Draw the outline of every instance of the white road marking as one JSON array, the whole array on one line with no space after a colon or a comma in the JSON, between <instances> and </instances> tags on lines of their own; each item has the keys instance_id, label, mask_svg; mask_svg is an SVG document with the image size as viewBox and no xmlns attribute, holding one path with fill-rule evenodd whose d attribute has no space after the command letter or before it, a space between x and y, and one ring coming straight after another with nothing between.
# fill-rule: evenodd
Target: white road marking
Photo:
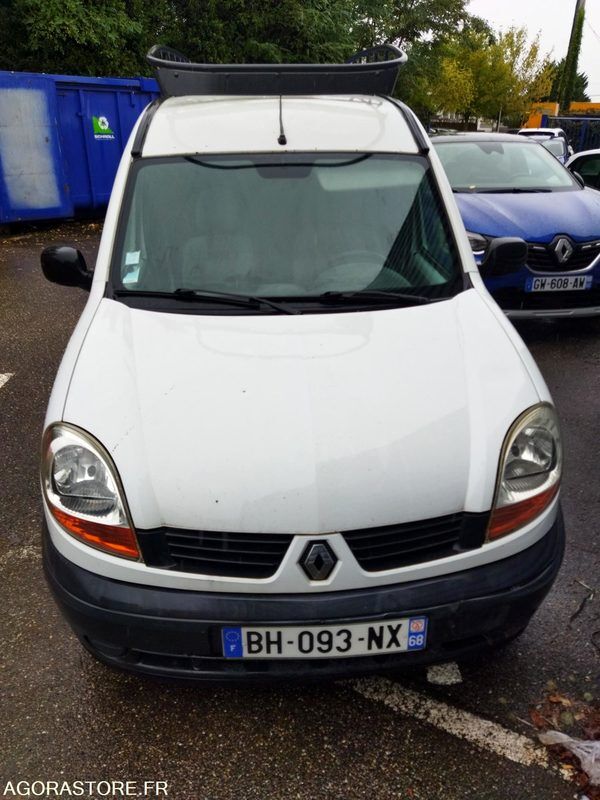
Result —
<instances>
[{"instance_id":1,"label":"white road marking","mask_svg":"<svg viewBox=\"0 0 600 800\"><path fill-rule=\"evenodd\" d=\"M462 683L462 675L459 666L454 662L433 665L427 668L427 679L429 683L436 685L441 685L445 686L454 685Z\"/></svg>"},{"instance_id":2,"label":"white road marking","mask_svg":"<svg viewBox=\"0 0 600 800\"><path fill-rule=\"evenodd\" d=\"M0 373L0 387L1 389L13 375L13 373Z\"/></svg>"},{"instance_id":3,"label":"white road marking","mask_svg":"<svg viewBox=\"0 0 600 800\"><path fill-rule=\"evenodd\" d=\"M397 712L432 725L438 729L462 739L483 750L488 751L524 766L537 766L548 768L549 762L546 750L525 736L511 731L494 722L483 719L471 713L454 707L384 678L370 678L353 682L353 689L368 699L380 702Z\"/></svg>"}]
</instances>

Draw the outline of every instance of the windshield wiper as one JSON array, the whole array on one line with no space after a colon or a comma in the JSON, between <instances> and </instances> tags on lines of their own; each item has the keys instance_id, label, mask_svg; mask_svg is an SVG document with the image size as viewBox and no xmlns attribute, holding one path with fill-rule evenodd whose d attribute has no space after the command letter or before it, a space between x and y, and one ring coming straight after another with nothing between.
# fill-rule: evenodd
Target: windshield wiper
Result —
<instances>
[{"instance_id":1,"label":"windshield wiper","mask_svg":"<svg viewBox=\"0 0 600 800\"><path fill-rule=\"evenodd\" d=\"M175 296L184 299L192 299L205 300L219 302L228 302L260 308L261 306L265 306L284 314L297 314L301 312L285 303L278 302L261 296L222 292L217 292L183 288L179 288L174 291Z\"/></svg>"},{"instance_id":2,"label":"windshield wiper","mask_svg":"<svg viewBox=\"0 0 600 800\"><path fill-rule=\"evenodd\" d=\"M551 193L553 189L538 187L531 188L521 187L513 187L511 188L483 189L476 190L480 193L519 194L530 193Z\"/></svg>"},{"instance_id":3,"label":"windshield wiper","mask_svg":"<svg viewBox=\"0 0 600 800\"><path fill-rule=\"evenodd\" d=\"M421 305L436 302L436 300L422 295L416 295L392 291L365 289L367 290L345 291L328 291L319 295L318 299L337 301L355 300L359 299L372 300L385 299L402 301L409 305Z\"/></svg>"},{"instance_id":4,"label":"windshield wiper","mask_svg":"<svg viewBox=\"0 0 600 800\"><path fill-rule=\"evenodd\" d=\"M206 291L187 288L178 288L173 291L115 290L114 294L121 297L130 296L173 298L178 300L214 302L252 308L260 310L265 307L270 308L284 314L297 314L302 312L284 303L280 303L260 296L221 292Z\"/></svg>"},{"instance_id":5,"label":"windshield wiper","mask_svg":"<svg viewBox=\"0 0 600 800\"><path fill-rule=\"evenodd\" d=\"M467 193L471 194L482 193L505 194L541 193L550 193L554 190L552 188L538 187L529 188L523 187L501 188L486 188L479 187L475 188L454 188L453 193Z\"/></svg>"}]
</instances>

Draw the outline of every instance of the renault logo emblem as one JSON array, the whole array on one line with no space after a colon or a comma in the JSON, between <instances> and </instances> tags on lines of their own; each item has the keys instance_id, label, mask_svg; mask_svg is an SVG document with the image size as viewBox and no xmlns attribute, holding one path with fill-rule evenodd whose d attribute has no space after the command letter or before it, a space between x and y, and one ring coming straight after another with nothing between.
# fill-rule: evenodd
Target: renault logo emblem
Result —
<instances>
[{"instance_id":1,"label":"renault logo emblem","mask_svg":"<svg viewBox=\"0 0 600 800\"><path fill-rule=\"evenodd\" d=\"M571 243L567 238L562 237L557 239L553 246L556 257L559 264L564 264L569 260L574 251L574 249Z\"/></svg>"},{"instance_id":2,"label":"renault logo emblem","mask_svg":"<svg viewBox=\"0 0 600 800\"><path fill-rule=\"evenodd\" d=\"M327 579L331 574L338 560L335 554L327 542L321 541L315 541L309 543L303 552L299 562L302 568L310 580L317 581L322 581Z\"/></svg>"}]
</instances>

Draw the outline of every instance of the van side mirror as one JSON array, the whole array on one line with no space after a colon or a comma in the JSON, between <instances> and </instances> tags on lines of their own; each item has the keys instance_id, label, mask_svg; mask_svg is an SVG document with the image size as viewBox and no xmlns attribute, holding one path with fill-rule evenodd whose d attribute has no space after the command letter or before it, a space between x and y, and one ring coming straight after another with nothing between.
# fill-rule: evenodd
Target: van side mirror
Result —
<instances>
[{"instance_id":1,"label":"van side mirror","mask_svg":"<svg viewBox=\"0 0 600 800\"><path fill-rule=\"evenodd\" d=\"M41 264L44 275L49 281L65 286L77 286L89 291L92 283L93 271L88 270L84 257L80 251L70 246L54 245L44 249L41 255Z\"/></svg>"},{"instance_id":2,"label":"van side mirror","mask_svg":"<svg viewBox=\"0 0 600 800\"><path fill-rule=\"evenodd\" d=\"M528 248L526 243L523 239L515 237L500 237L492 240L480 268L483 277L494 277L509 274L516 272L525 266L528 254Z\"/></svg>"}]
</instances>

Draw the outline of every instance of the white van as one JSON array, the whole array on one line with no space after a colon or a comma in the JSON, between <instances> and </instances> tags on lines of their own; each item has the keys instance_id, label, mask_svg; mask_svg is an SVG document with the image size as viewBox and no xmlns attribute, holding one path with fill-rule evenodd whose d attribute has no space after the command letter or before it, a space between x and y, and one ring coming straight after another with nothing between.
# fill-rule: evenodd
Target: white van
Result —
<instances>
[{"instance_id":1,"label":"white van","mask_svg":"<svg viewBox=\"0 0 600 800\"><path fill-rule=\"evenodd\" d=\"M61 245L44 250L41 263L49 280L89 289L89 299L59 369L46 416L42 453L45 570L56 599L84 647L107 664L153 675L218 680L345 676L458 658L510 640L522 631L556 578L565 542L558 496L562 461L559 427L549 392L528 350L483 286L446 175L412 111L390 97L403 54L386 46L343 65L198 65L163 47L152 50L164 96L143 114L125 151L113 189L95 269L89 272L79 251ZM523 265L527 248L520 239L493 241L487 255L489 271L506 272Z\"/></svg>"}]
</instances>

